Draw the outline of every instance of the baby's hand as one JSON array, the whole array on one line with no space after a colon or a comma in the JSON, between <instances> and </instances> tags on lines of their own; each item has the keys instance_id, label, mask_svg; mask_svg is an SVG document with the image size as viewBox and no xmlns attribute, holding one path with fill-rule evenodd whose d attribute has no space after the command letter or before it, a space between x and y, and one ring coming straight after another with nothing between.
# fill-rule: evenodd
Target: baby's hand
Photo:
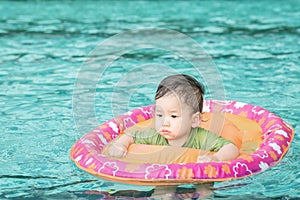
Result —
<instances>
[{"instance_id":1,"label":"baby's hand","mask_svg":"<svg viewBox=\"0 0 300 200\"><path fill-rule=\"evenodd\" d=\"M108 152L109 156L114 157L119 157L117 158L124 157L127 153L127 148L123 145L119 144L116 142L112 142L109 147L109 151Z\"/></svg>"},{"instance_id":2,"label":"baby's hand","mask_svg":"<svg viewBox=\"0 0 300 200\"><path fill-rule=\"evenodd\" d=\"M199 163L208 162L215 161L219 161L219 160L216 156L212 155L200 155L199 157L198 155L197 162Z\"/></svg>"}]
</instances>

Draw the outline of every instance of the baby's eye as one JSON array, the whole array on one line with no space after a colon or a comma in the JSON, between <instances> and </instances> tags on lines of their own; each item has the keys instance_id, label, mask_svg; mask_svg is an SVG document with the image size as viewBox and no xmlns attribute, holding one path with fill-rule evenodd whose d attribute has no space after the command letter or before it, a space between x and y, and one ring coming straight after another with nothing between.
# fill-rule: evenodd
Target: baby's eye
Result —
<instances>
[{"instance_id":1,"label":"baby's eye","mask_svg":"<svg viewBox=\"0 0 300 200\"><path fill-rule=\"evenodd\" d=\"M179 116L175 115L171 115L172 118L177 118Z\"/></svg>"},{"instance_id":2,"label":"baby's eye","mask_svg":"<svg viewBox=\"0 0 300 200\"><path fill-rule=\"evenodd\" d=\"M156 114L157 117L162 117L164 115L160 114Z\"/></svg>"}]
</instances>

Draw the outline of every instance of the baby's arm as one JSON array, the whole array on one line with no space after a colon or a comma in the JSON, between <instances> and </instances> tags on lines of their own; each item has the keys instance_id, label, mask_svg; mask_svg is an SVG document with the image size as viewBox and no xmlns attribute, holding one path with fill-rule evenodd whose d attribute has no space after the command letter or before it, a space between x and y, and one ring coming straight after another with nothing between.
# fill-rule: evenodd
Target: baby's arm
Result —
<instances>
[{"instance_id":1,"label":"baby's arm","mask_svg":"<svg viewBox=\"0 0 300 200\"><path fill-rule=\"evenodd\" d=\"M235 144L230 143L225 145L214 155L217 159L217 160L221 161L225 161L234 159L239 155L239 151Z\"/></svg>"},{"instance_id":2,"label":"baby's arm","mask_svg":"<svg viewBox=\"0 0 300 200\"><path fill-rule=\"evenodd\" d=\"M113 141L109 147L109 151L108 152L109 156L116 157L123 157L127 154L127 150L129 146L130 145L134 143L134 141L132 135L129 133L124 133L124 134Z\"/></svg>"},{"instance_id":3,"label":"baby's arm","mask_svg":"<svg viewBox=\"0 0 300 200\"><path fill-rule=\"evenodd\" d=\"M225 161L234 159L239 155L239 151L235 144L230 143L225 145L220 149L220 150L213 155L209 155L199 156L198 158L198 162L202 162L217 161Z\"/></svg>"}]
</instances>

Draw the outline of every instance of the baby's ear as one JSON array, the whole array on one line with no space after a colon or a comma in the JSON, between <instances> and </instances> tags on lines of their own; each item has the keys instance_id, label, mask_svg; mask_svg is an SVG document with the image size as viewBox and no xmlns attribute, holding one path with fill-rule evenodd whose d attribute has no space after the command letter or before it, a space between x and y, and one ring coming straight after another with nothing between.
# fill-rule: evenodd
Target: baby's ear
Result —
<instances>
[{"instance_id":1,"label":"baby's ear","mask_svg":"<svg viewBox=\"0 0 300 200\"><path fill-rule=\"evenodd\" d=\"M197 112L193 114L192 119L192 128L200 127L199 126L201 118L200 113L200 112Z\"/></svg>"}]
</instances>

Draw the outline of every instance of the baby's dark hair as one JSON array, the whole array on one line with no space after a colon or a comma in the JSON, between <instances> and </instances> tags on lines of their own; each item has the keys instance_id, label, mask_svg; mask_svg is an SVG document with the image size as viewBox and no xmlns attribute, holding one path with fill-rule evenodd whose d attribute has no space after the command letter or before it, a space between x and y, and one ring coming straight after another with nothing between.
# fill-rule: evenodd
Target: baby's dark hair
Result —
<instances>
[{"instance_id":1,"label":"baby's dark hair","mask_svg":"<svg viewBox=\"0 0 300 200\"><path fill-rule=\"evenodd\" d=\"M176 75L172 75L167 77L161 81L158 87L156 92L155 99L156 100L166 95L166 94L173 93L179 97L181 101L192 107L194 113L198 112L202 113L203 105L203 96L205 91L203 85L198 82L197 80L192 77L188 75L182 74L178 74Z\"/></svg>"}]
</instances>

